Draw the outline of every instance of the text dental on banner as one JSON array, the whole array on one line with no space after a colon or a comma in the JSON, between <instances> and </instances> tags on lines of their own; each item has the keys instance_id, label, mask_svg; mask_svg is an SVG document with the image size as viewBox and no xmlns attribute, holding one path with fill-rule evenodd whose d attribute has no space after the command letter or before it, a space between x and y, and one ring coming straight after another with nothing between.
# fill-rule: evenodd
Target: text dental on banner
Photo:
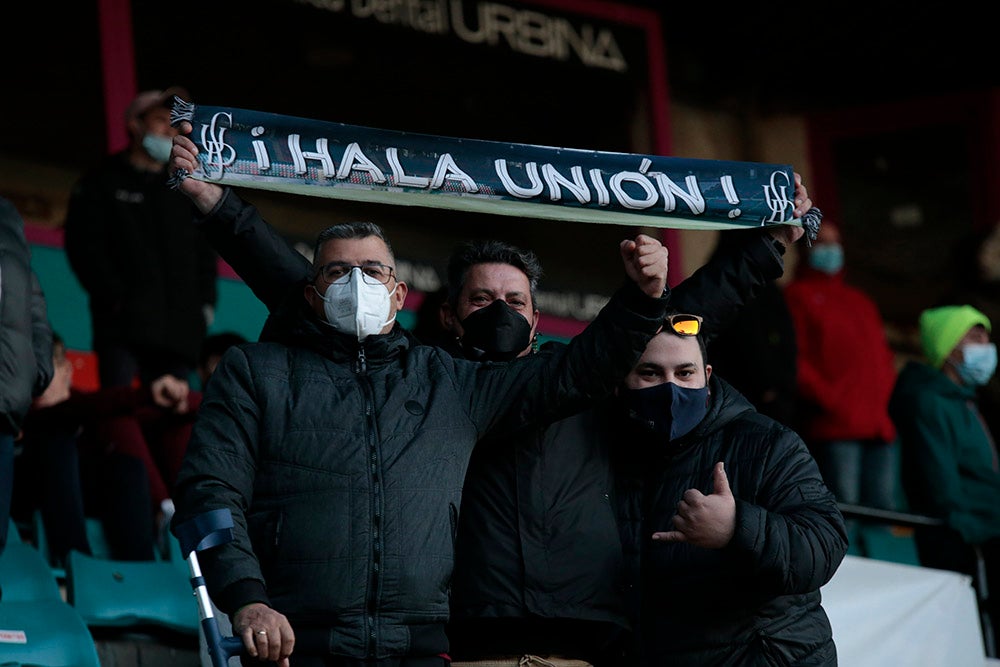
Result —
<instances>
[{"instance_id":1,"label":"text dental on banner","mask_svg":"<svg viewBox=\"0 0 1000 667\"><path fill-rule=\"evenodd\" d=\"M376 129L233 108L195 105L176 98L170 121L189 120L194 128L191 137L199 149L199 166L194 174L174 174L174 182L186 177L223 184L352 200L442 208L533 218L682 229L728 229L804 223L793 218L794 176L790 165L663 157L434 136Z\"/></svg>"}]
</instances>

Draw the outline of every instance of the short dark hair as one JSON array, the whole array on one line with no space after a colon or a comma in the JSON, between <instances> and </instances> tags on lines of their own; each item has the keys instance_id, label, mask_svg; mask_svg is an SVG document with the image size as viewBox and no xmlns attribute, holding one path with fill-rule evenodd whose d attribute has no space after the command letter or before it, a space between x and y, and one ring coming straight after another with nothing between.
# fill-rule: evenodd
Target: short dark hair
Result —
<instances>
[{"instance_id":1,"label":"short dark hair","mask_svg":"<svg viewBox=\"0 0 1000 667\"><path fill-rule=\"evenodd\" d=\"M448 302L453 307L457 306L458 297L464 287L469 269L475 265L491 263L507 264L516 268L526 275L529 285L529 291L533 308L537 309L536 294L537 285L542 273L542 267L536 255L531 251L521 249L511 244L497 240L478 240L463 243L453 253L450 258L447 271L448 285Z\"/></svg>"},{"instance_id":2,"label":"short dark hair","mask_svg":"<svg viewBox=\"0 0 1000 667\"><path fill-rule=\"evenodd\" d=\"M391 245L380 226L371 222L348 222L331 226L325 229L317 236L314 247L313 271L315 275L321 267L317 265L321 248L326 242L337 239L362 239L374 236L383 241L387 248L392 262L395 263L394 252Z\"/></svg>"}]
</instances>

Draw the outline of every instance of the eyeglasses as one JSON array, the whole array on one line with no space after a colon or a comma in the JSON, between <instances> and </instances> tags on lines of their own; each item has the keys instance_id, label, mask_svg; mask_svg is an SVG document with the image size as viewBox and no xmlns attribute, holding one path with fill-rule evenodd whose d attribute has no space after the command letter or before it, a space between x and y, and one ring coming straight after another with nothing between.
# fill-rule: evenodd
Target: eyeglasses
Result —
<instances>
[{"instance_id":1,"label":"eyeglasses","mask_svg":"<svg viewBox=\"0 0 1000 667\"><path fill-rule=\"evenodd\" d=\"M394 278L394 268L375 262L359 265L352 265L342 262L330 262L319 269L317 276L322 278L326 283L333 283L350 277L354 268L360 269L363 281L368 284L380 284L384 285Z\"/></svg>"},{"instance_id":2,"label":"eyeglasses","mask_svg":"<svg viewBox=\"0 0 1000 667\"><path fill-rule=\"evenodd\" d=\"M695 336L699 334L702 327L703 319L701 316L690 314L675 314L666 317L666 321L670 326L673 332L681 336Z\"/></svg>"}]
</instances>

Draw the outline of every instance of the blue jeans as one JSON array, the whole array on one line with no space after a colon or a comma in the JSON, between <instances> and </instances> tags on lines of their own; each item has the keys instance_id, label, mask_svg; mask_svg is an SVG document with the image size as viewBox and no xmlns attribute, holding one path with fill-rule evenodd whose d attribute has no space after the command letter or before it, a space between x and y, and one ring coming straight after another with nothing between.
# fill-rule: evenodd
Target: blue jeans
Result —
<instances>
[{"instance_id":1,"label":"blue jeans","mask_svg":"<svg viewBox=\"0 0 1000 667\"><path fill-rule=\"evenodd\" d=\"M896 475L895 464L896 444L871 440L840 440L820 443L815 447L818 463L824 480L839 502L887 510L895 510L895 497Z\"/></svg>"}]
</instances>

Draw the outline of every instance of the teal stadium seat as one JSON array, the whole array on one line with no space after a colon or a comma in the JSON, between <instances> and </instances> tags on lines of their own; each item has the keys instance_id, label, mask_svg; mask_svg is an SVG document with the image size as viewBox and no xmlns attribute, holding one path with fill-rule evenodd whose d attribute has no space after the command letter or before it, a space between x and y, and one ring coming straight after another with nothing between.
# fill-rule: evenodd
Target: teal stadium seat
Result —
<instances>
[{"instance_id":1,"label":"teal stadium seat","mask_svg":"<svg viewBox=\"0 0 1000 667\"><path fill-rule=\"evenodd\" d=\"M0 559L0 584L3 588L3 597L0 601L0 665L29 665L43 667L100 667L94 641L82 619L73 608L63 601L55 579L44 558L35 548L21 541L16 527L12 526L9 534L8 543Z\"/></svg>"},{"instance_id":2,"label":"teal stadium seat","mask_svg":"<svg viewBox=\"0 0 1000 667\"><path fill-rule=\"evenodd\" d=\"M33 546L22 542L12 542L7 545L0 557L0 584L3 590L2 602L13 601L62 600L56 579L43 557Z\"/></svg>"},{"instance_id":3,"label":"teal stadium seat","mask_svg":"<svg viewBox=\"0 0 1000 667\"><path fill-rule=\"evenodd\" d=\"M83 621L73 608L61 600L19 601L4 601L0 602L0 664L10 663L43 667L100 667L94 641Z\"/></svg>"},{"instance_id":4,"label":"teal stadium seat","mask_svg":"<svg viewBox=\"0 0 1000 667\"><path fill-rule=\"evenodd\" d=\"M50 551L41 512L36 510L32 518L32 526L35 536L36 547L51 568L54 575L58 581L64 581L66 576L64 564L56 562ZM88 517L85 524L85 528L88 544L91 550L91 554L100 558L111 558L110 548L107 542L101 522L97 519Z\"/></svg>"},{"instance_id":5,"label":"teal stadium seat","mask_svg":"<svg viewBox=\"0 0 1000 667\"><path fill-rule=\"evenodd\" d=\"M179 564L170 560L156 561L119 561L92 557L72 550L68 558L66 573L67 594L70 602L89 628L160 628L185 635L197 636L199 625L197 606L193 601L187 573Z\"/></svg>"}]
</instances>

